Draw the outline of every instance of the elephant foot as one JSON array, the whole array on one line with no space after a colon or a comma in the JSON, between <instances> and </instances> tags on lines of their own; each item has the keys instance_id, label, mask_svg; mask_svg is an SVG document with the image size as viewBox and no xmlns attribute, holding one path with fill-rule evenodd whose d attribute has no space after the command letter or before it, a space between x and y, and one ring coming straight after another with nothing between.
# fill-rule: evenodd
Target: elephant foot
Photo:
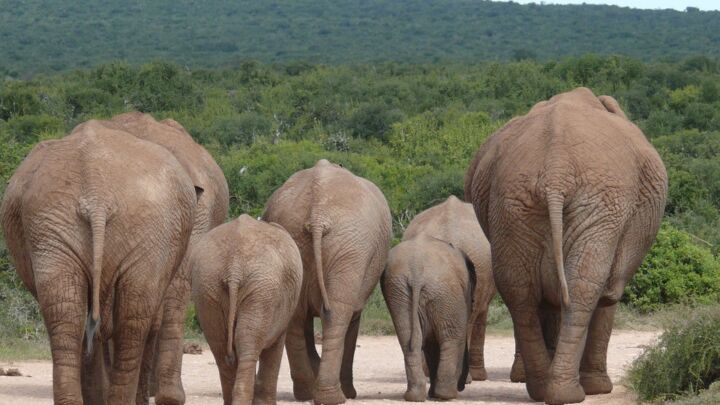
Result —
<instances>
[{"instance_id":1,"label":"elephant foot","mask_svg":"<svg viewBox=\"0 0 720 405\"><path fill-rule=\"evenodd\" d=\"M432 385L428 396L432 398L443 400L448 400L455 399L458 394L457 387L457 383L453 384L438 384L433 387Z\"/></svg>"},{"instance_id":2,"label":"elephant foot","mask_svg":"<svg viewBox=\"0 0 720 405\"><path fill-rule=\"evenodd\" d=\"M409 389L405 392L404 397L405 401L412 402L424 402L426 399L425 385L424 384L415 386L407 388Z\"/></svg>"},{"instance_id":3,"label":"elephant foot","mask_svg":"<svg viewBox=\"0 0 720 405\"><path fill-rule=\"evenodd\" d=\"M253 398L252 404L255 405L276 405L276 398L273 396L255 395Z\"/></svg>"},{"instance_id":4,"label":"elephant foot","mask_svg":"<svg viewBox=\"0 0 720 405\"><path fill-rule=\"evenodd\" d=\"M510 374L510 378L511 382L516 382L521 383L526 381L525 371L524 368L524 364L520 355L516 354L511 370Z\"/></svg>"},{"instance_id":5,"label":"elephant foot","mask_svg":"<svg viewBox=\"0 0 720 405\"><path fill-rule=\"evenodd\" d=\"M357 397L357 393L352 382L342 382L341 385L342 391L344 395L347 399L354 399Z\"/></svg>"},{"instance_id":6,"label":"elephant foot","mask_svg":"<svg viewBox=\"0 0 720 405\"><path fill-rule=\"evenodd\" d=\"M159 386L155 395L155 405L183 405L185 402L185 394L181 385L180 387L174 386Z\"/></svg>"},{"instance_id":7,"label":"elephant foot","mask_svg":"<svg viewBox=\"0 0 720 405\"><path fill-rule=\"evenodd\" d=\"M572 382L564 384L555 383L551 381L546 388L544 400L548 405L559 405L583 402L585 398L585 393L581 385L577 382L573 383Z\"/></svg>"},{"instance_id":8,"label":"elephant foot","mask_svg":"<svg viewBox=\"0 0 720 405\"><path fill-rule=\"evenodd\" d=\"M333 405L345 403L346 399L340 386L340 384L328 388L324 388L316 387L314 391L314 401L315 405L321 405L319 404L329 405Z\"/></svg>"},{"instance_id":9,"label":"elephant foot","mask_svg":"<svg viewBox=\"0 0 720 405\"><path fill-rule=\"evenodd\" d=\"M313 400L312 384L295 383L294 381L293 386L293 392L294 396L297 401L303 401L301 402Z\"/></svg>"},{"instance_id":10,"label":"elephant foot","mask_svg":"<svg viewBox=\"0 0 720 405\"><path fill-rule=\"evenodd\" d=\"M487 380L487 372L484 366L476 367L472 367L471 365L469 374L471 377L471 381L483 381Z\"/></svg>"},{"instance_id":11,"label":"elephant foot","mask_svg":"<svg viewBox=\"0 0 720 405\"><path fill-rule=\"evenodd\" d=\"M535 401L543 401L545 394L545 384L544 379L539 379L535 380L529 379L531 380L526 381L526 389L530 397Z\"/></svg>"},{"instance_id":12,"label":"elephant foot","mask_svg":"<svg viewBox=\"0 0 720 405\"><path fill-rule=\"evenodd\" d=\"M613 385L609 377L606 372L580 372L580 383L586 395L591 395L606 394L611 392L613 388Z\"/></svg>"}]
</instances>

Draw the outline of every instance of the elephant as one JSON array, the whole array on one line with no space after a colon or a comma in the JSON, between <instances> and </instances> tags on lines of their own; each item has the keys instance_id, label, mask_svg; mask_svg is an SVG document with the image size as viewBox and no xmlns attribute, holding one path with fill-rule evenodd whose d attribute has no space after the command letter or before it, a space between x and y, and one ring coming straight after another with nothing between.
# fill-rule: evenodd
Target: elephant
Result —
<instances>
[{"instance_id":1,"label":"elephant","mask_svg":"<svg viewBox=\"0 0 720 405\"><path fill-rule=\"evenodd\" d=\"M390 312L400 345L404 355L408 386L404 397L406 401L420 402L425 401L425 376L423 372L423 354L427 363L430 379L429 397L445 400L454 399L464 389L469 371L467 330L473 307L476 280L474 264L471 259L453 245L426 234L421 233L414 238L404 240L390 251L386 268L381 278L382 292Z\"/></svg>"},{"instance_id":2,"label":"elephant","mask_svg":"<svg viewBox=\"0 0 720 405\"><path fill-rule=\"evenodd\" d=\"M190 248L188 261L192 278L192 295L201 327L218 365L225 404L275 404L277 382L287 326L297 306L302 284L302 259L294 240L281 226L256 220L247 215L242 215L236 219L217 227L204 235ZM256 367L259 359L259 368L256 381Z\"/></svg>"},{"instance_id":3,"label":"elephant","mask_svg":"<svg viewBox=\"0 0 720 405\"><path fill-rule=\"evenodd\" d=\"M104 122L91 120L76 127L70 135L61 139L44 141L35 146L10 179L0 210L4 234L18 273L24 284L37 300L48 332L53 362L53 391L55 404L105 403L126 404L135 400L142 359L151 325L160 307L163 295L181 262L191 234L196 203L203 190L195 185L175 157L164 148L124 133ZM100 348L112 337L112 355ZM102 360L111 360L106 374Z\"/></svg>"},{"instance_id":4,"label":"elephant","mask_svg":"<svg viewBox=\"0 0 720 405\"><path fill-rule=\"evenodd\" d=\"M196 206L195 219L190 242L190 248L198 238L226 220L229 203L229 194L227 182L222 171L209 153L200 145L195 142L187 131L176 121L169 119L158 122L151 115L138 112L130 112L114 116L108 125L115 125L127 133L162 146L173 154L197 186L201 187L204 191ZM162 312L159 316L159 329L156 350L151 351L145 359L138 392L137 404L147 404L149 395L154 394L156 403L177 405L186 402L181 376L185 316L191 293L190 276L187 265L184 261L165 295ZM154 380L155 384L147 385Z\"/></svg>"},{"instance_id":5,"label":"elephant","mask_svg":"<svg viewBox=\"0 0 720 405\"><path fill-rule=\"evenodd\" d=\"M493 273L497 289L510 311L525 370L527 391L532 399L553 404L582 402L585 396L609 392L613 389L606 368L607 349L617 302L654 241L662 219L668 187L666 170L658 154L639 129L630 122L612 97L595 95L587 88L578 88L537 104L524 116L513 119L489 138L478 151L468 170L464 184L466 200L472 201L477 217L491 245ZM555 324L544 321L546 317L557 320ZM549 353L547 346L554 346L554 353Z\"/></svg>"},{"instance_id":6,"label":"elephant","mask_svg":"<svg viewBox=\"0 0 720 405\"><path fill-rule=\"evenodd\" d=\"M468 330L469 352L469 367L472 380L479 381L487 379L483 353L488 309L490 302L496 293L492 273L490 251L490 246L478 222L471 204L463 201L452 195L443 202L416 215L408 225L403 235L403 241L414 239L420 235L427 235L449 243L469 257L473 263L477 280L474 295L472 313Z\"/></svg>"},{"instance_id":7,"label":"elephant","mask_svg":"<svg viewBox=\"0 0 720 405\"><path fill-rule=\"evenodd\" d=\"M288 328L286 344L295 398L302 401L314 399L315 403L330 404L344 403L346 398L356 398L356 392L352 380L352 366L359 326L360 315L385 266L391 238L391 217L389 207L382 193L373 183L321 158L314 167L294 173L269 199L262 217L265 221L278 223L289 232L300 249L304 270L302 291L298 306ZM322 360L317 354L313 340L313 317L320 317L322 321Z\"/></svg>"}]
</instances>

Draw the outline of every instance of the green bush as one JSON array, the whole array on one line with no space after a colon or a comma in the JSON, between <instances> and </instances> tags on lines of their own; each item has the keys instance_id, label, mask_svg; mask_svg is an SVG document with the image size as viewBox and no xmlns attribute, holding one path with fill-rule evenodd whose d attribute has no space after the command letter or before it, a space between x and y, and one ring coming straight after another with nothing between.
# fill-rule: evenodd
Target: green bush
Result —
<instances>
[{"instance_id":1,"label":"green bush","mask_svg":"<svg viewBox=\"0 0 720 405\"><path fill-rule=\"evenodd\" d=\"M628 381L641 399L646 401L675 399L682 395L693 394L707 388L720 377L720 306L715 306L701 308L688 315L687 320L680 322L663 333L657 344L647 349L635 360L628 373Z\"/></svg>"},{"instance_id":2,"label":"green bush","mask_svg":"<svg viewBox=\"0 0 720 405\"><path fill-rule=\"evenodd\" d=\"M0 87L0 119L7 120L15 116L30 114L36 114L41 113L42 105L36 92L21 84L15 85L7 84L4 88Z\"/></svg>"},{"instance_id":3,"label":"green bush","mask_svg":"<svg viewBox=\"0 0 720 405\"><path fill-rule=\"evenodd\" d=\"M11 263L7 250L3 245L4 241L0 240L0 304L0 339L14 337L25 339L35 339L45 336L45 329L37 302L24 286Z\"/></svg>"},{"instance_id":4,"label":"green bush","mask_svg":"<svg viewBox=\"0 0 720 405\"><path fill-rule=\"evenodd\" d=\"M56 117L47 115L23 115L11 118L7 124L7 131L17 142L26 143L34 143L41 139L43 135L51 133L64 132L64 124L62 120Z\"/></svg>"},{"instance_id":5,"label":"green bush","mask_svg":"<svg viewBox=\"0 0 720 405\"><path fill-rule=\"evenodd\" d=\"M709 250L694 244L689 234L675 228L668 224L663 224L659 232L655 243L635 275L626 288L623 301L642 311L650 311L658 309L664 304L685 303L708 303L715 302L720 296L720 263Z\"/></svg>"}]
</instances>

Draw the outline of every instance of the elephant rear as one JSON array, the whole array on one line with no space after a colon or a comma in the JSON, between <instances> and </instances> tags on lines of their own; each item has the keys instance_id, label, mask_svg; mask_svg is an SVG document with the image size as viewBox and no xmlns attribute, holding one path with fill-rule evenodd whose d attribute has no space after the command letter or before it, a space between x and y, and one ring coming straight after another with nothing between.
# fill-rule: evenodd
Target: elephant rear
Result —
<instances>
[{"instance_id":1,"label":"elephant rear","mask_svg":"<svg viewBox=\"0 0 720 405\"><path fill-rule=\"evenodd\" d=\"M391 219L389 207L382 193L374 184L339 166L322 159L312 168L299 171L289 178L269 199L263 216L264 220L277 223L288 231L300 249L304 271L300 302L288 330L287 345L295 398L302 401L313 399L317 403L338 404L358 395L352 383L352 365L361 312L372 291L377 284L385 264L391 236ZM323 326L323 357L318 356L313 343L312 322L314 317L321 317Z\"/></svg>"},{"instance_id":2,"label":"elephant rear","mask_svg":"<svg viewBox=\"0 0 720 405\"><path fill-rule=\"evenodd\" d=\"M193 297L201 327L215 358L220 374L225 403L274 403L276 398L276 386L287 326L298 302L302 280L302 263L299 251L287 232L279 226L258 221L243 214L238 219L220 226L205 234L191 250L189 261L192 275ZM255 370L259 360L259 370L256 376Z\"/></svg>"},{"instance_id":3,"label":"elephant rear","mask_svg":"<svg viewBox=\"0 0 720 405\"><path fill-rule=\"evenodd\" d=\"M474 266L467 256L447 243L431 237L420 236L401 243L391 250L387 266L381 281L382 291L391 314L398 338L404 354L408 383L405 399L409 401L425 401L425 378L422 368L422 357L427 360L431 383L429 396L450 400L457 396L457 391L464 388L468 371L467 334L467 325L470 317L475 280Z\"/></svg>"},{"instance_id":4,"label":"elephant rear","mask_svg":"<svg viewBox=\"0 0 720 405\"><path fill-rule=\"evenodd\" d=\"M497 288L511 312L520 350L525 366L528 394L534 399L553 404L581 402L585 396L610 392L613 384L607 374L606 355L616 305L628 280L633 276L653 242L661 223L667 191L667 175L660 157L639 129L627 119L615 100L607 96L595 97L588 89L580 88L537 104L527 115L514 119L488 139L475 156L465 179L466 199L471 200L480 223L492 246L493 271Z\"/></svg>"},{"instance_id":5,"label":"elephant rear","mask_svg":"<svg viewBox=\"0 0 720 405\"><path fill-rule=\"evenodd\" d=\"M18 271L23 279L32 279L27 285L38 299L50 337L53 358L65 358L63 363L54 362L54 393L56 401L79 400L82 396L80 383L81 353L78 349L86 329L88 346L93 340L93 323L99 322L99 341L105 342L115 330L121 330L132 336L145 336L167 285L181 258L190 235L196 196L191 182L174 157L162 148L130 136L114 134L117 130L95 120L79 125L68 137L39 145L15 172L3 210L3 222L12 255L19 264ZM122 401L134 388L132 373L138 370L144 342L133 337L132 343L122 337L115 335L115 358L110 373L109 402ZM115 283L123 284L124 289L115 289ZM68 339L76 341L68 346Z\"/></svg>"}]
</instances>

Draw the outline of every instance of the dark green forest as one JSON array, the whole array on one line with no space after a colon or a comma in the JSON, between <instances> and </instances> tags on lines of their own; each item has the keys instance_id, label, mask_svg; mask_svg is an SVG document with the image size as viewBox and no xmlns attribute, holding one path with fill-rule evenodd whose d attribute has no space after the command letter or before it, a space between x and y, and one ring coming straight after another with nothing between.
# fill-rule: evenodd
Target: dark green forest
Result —
<instances>
[{"instance_id":1,"label":"dark green forest","mask_svg":"<svg viewBox=\"0 0 720 405\"><path fill-rule=\"evenodd\" d=\"M409 63L470 62L493 60L531 59L548 60L589 53L627 55L646 61L674 61L696 55L720 56L720 12L701 12L691 8L684 12L672 10L641 10L611 6L581 5L525 5L477 0L418 0L322 1L314 0L222 1L156 0L124 1L0 0L0 72L21 78L36 73L90 67L115 60L140 63L155 59L169 60L192 68L205 67L236 66L241 60L257 60L267 63L303 60L313 63L350 64L392 61Z\"/></svg>"}]
</instances>

